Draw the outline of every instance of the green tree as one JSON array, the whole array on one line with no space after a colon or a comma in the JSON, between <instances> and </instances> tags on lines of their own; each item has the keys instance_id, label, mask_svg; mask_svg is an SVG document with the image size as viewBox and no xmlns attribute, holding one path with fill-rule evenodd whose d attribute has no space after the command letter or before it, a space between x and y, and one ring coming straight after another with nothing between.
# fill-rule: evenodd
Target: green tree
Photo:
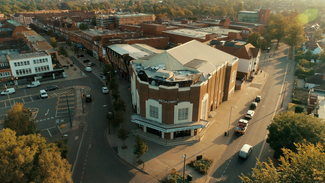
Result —
<instances>
[{"instance_id":1,"label":"green tree","mask_svg":"<svg viewBox=\"0 0 325 183\"><path fill-rule=\"evenodd\" d=\"M91 25L96 26L96 15L94 15L91 22Z\"/></svg>"},{"instance_id":2,"label":"green tree","mask_svg":"<svg viewBox=\"0 0 325 183\"><path fill-rule=\"evenodd\" d=\"M308 50L305 54L305 59L309 61L312 59L313 54L312 54L311 50Z\"/></svg>"},{"instance_id":3,"label":"green tree","mask_svg":"<svg viewBox=\"0 0 325 183\"><path fill-rule=\"evenodd\" d=\"M252 32L254 33L249 34L247 41L247 43L251 43L254 47L259 48L261 48L262 42L260 33L256 32Z\"/></svg>"},{"instance_id":4,"label":"green tree","mask_svg":"<svg viewBox=\"0 0 325 183\"><path fill-rule=\"evenodd\" d=\"M109 84L111 90L118 90L118 85L113 77L112 78ZM111 77L111 76L110 75L110 77Z\"/></svg>"},{"instance_id":5,"label":"green tree","mask_svg":"<svg viewBox=\"0 0 325 183\"><path fill-rule=\"evenodd\" d=\"M274 151L274 157L278 158L283 153L281 149L286 148L295 151L295 147L294 143L303 143L304 139L314 144L319 143L324 144L325 138L324 140L325 134L325 125L322 119L301 113L295 113L291 111L287 111L275 116L272 122L268 127L269 134L268 135L267 142Z\"/></svg>"},{"instance_id":6,"label":"green tree","mask_svg":"<svg viewBox=\"0 0 325 183\"><path fill-rule=\"evenodd\" d=\"M323 30L321 29L317 29L317 30L313 32L313 36L316 40L320 40L324 38L323 34Z\"/></svg>"},{"instance_id":7,"label":"green tree","mask_svg":"<svg viewBox=\"0 0 325 183\"><path fill-rule=\"evenodd\" d=\"M290 23L289 26L285 40L285 43L292 47L293 46L298 46L304 42L306 41L304 34L304 32L303 25L297 19L293 19Z\"/></svg>"},{"instance_id":8,"label":"green tree","mask_svg":"<svg viewBox=\"0 0 325 183\"><path fill-rule=\"evenodd\" d=\"M130 133L129 132L123 125L119 130L117 135L119 139L120 138L123 142L123 146L125 146L125 141L129 136Z\"/></svg>"},{"instance_id":9,"label":"green tree","mask_svg":"<svg viewBox=\"0 0 325 183\"><path fill-rule=\"evenodd\" d=\"M51 37L50 40L50 45L55 48L57 47L57 42L55 38L56 37Z\"/></svg>"},{"instance_id":10,"label":"green tree","mask_svg":"<svg viewBox=\"0 0 325 183\"><path fill-rule=\"evenodd\" d=\"M277 14L277 15L271 17L274 17L270 20L269 24L270 30L269 30L274 38L277 39L277 47L279 43L283 38L284 38L287 33L287 26L288 22L286 18L281 14Z\"/></svg>"},{"instance_id":11,"label":"green tree","mask_svg":"<svg viewBox=\"0 0 325 183\"><path fill-rule=\"evenodd\" d=\"M298 64L303 67L309 67L310 63L309 61L305 59L300 59L302 60L299 60Z\"/></svg>"},{"instance_id":12,"label":"green tree","mask_svg":"<svg viewBox=\"0 0 325 183\"><path fill-rule=\"evenodd\" d=\"M87 30L88 29L88 25L84 23L82 23L79 25L79 29L82 30Z\"/></svg>"},{"instance_id":13,"label":"green tree","mask_svg":"<svg viewBox=\"0 0 325 183\"><path fill-rule=\"evenodd\" d=\"M14 131L16 132L17 136L25 135L34 134L37 132L37 125L34 119L31 118L31 114L29 110L25 107L24 108L22 103L15 103L12 108L8 110L7 115L4 120L4 128L9 128Z\"/></svg>"},{"instance_id":14,"label":"green tree","mask_svg":"<svg viewBox=\"0 0 325 183\"><path fill-rule=\"evenodd\" d=\"M124 100L123 100L120 98L119 98L113 102L113 109L116 111L121 111L125 112L126 110L126 108Z\"/></svg>"},{"instance_id":15,"label":"green tree","mask_svg":"<svg viewBox=\"0 0 325 183\"><path fill-rule=\"evenodd\" d=\"M55 145L57 146L60 151L61 155L62 158L67 159L69 151L69 147L67 145L67 140L69 139L58 139L54 141Z\"/></svg>"},{"instance_id":16,"label":"green tree","mask_svg":"<svg viewBox=\"0 0 325 183\"><path fill-rule=\"evenodd\" d=\"M18 182L22 183L37 182L61 182L72 183L71 174L71 166L66 159L61 159L61 153L55 144L47 144L46 139L40 136L40 134L34 134L19 136L17 137L15 132L5 128L0 133L0 182L5 183Z\"/></svg>"},{"instance_id":17,"label":"green tree","mask_svg":"<svg viewBox=\"0 0 325 183\"><path fill-rule=\"evenodd\" d=\"M325 62L325 49L323 49L319 54L319 55L318 59L322 61L323 62Z\"/></svg>"},{"instance_id":18,"label":"green tree","mask_svg":"<svg viewBox=\"0 0 325 183\"><path fill-rule=\"evenodd\" d=\"M111 124L116 127L123 123L125 121L124 114L125 116L124 111L118 110L120 111L116 111L114 114L113 118L111 122L112 122Z\"/></svg>"},{"instance_id":19,"label":"green tree","mask_svg":"<svg viewBox=\"0 0 325 183\"><path fill-rule=\"evenodd\" d=\"M115 100L118 100L119 97L120 99L120 95L118 90L117 89L113 89L115 90L112 90L112 95Z\"/></svg>"},{"instance_id":20,"label":"green tree","mask_svg":"<svg viewBox=\"0 0 325 183\"><path fill-rule=\"evenodd\" d=\"M319 144L319 143L315 145L311 143L301 143L303 144L295 143L295 152L289 149L283 148L283 156L281 156L279 160L280 162L277 168L269 158L269 163L265 162L261 163L257 158L257 167L252 169L252 174L246 176L242 173L240 177L243 183L266 183L264 182L275 183L304 182L313 183L324 182L325 178L324 168L325 164L325 158L324 147Z\"/></svg>"},{"instance_id":21,"label":"green tree","mask_svg":"<svg viewBox=\"0 0 325 183\"><path fill-rule=\"evenodd\" d=\"M140 160L142 159L140 159L141 157L141 156L147 152L149 148L148 148L146 144L143 140L138 134L135 141L134 150L134 154L137 155L138 159Z\"/></svg>"},{"instance_id":22,"label":"green tree","mask_svg":"<svg viewBox=\"0 0 325 183\"><path fill-rule=\"evenodd\" d=\"M59 36L59 40L58 38L59 42L62 42L66 40L64 35Z\"/></svg>"},{"instance_id":23,"label":"green tree","mask_svg":"<svg viewBox=\"0 0 325 183\"><path fill-rule=\"evenodd\" d=\"M60 46L58 52L58 53L67 57L68 57L68 53L66 49L62 46Z\"/></svg>"}]
</instances>

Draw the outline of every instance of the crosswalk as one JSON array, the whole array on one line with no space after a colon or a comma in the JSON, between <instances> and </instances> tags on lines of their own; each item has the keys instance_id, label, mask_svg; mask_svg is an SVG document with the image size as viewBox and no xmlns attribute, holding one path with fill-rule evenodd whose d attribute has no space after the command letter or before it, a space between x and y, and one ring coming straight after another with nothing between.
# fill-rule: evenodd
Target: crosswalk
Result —
<instances>
[{"instance_id":1,"label":"crosswalk","mask_svg":"<svg viewBox=\"0 0 325 183\"><path fill-rule=\"evenodd\" d=\"M58 97L57 105L56 108L56 112L55 117L69 117L69 111L71 116L75 115L74 114L75 102L75 95L69 94L71 95L62 95Z\"/></svg>"}]
</instances>

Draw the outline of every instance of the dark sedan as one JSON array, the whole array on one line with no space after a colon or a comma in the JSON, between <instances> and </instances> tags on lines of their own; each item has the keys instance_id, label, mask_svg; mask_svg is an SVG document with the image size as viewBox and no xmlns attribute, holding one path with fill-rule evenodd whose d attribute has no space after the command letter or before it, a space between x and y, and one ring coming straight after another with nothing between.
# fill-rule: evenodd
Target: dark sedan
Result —
<instances>
[{"instance_id":1,"label":"dark sedan","mask_svg":"<svg viewBox=\"0 0 325 183\"><path fill-rule=\"evenodd\" d=\"M90 67L94 66L96 64L92 62L89 62L87 66Z\"/></svg>"},{"instance_id":2,"label":"dark sedan","mask_svg":"<svg viewBox=\"0 0 325 183\"><path fill-rule=\"evenodd\" d=\"M85 59L84 61L83 59L83 63L86 63L90 61L89 59Z\"/></svg>"},{"instance_id":3,"label":"dark sedan","mask_svg":"<svg viewBox=\"0 0 325 183\"><path fill-rule=\"evenodd\" d=\"M47 91L57 90L58 88L58 86L56 85L52 85L44 89Z\"/></svg>"},{"instance_id":4,"label":"dark sedan","mask_svg":"<svg viewBox=\"0 0 325 183\"><path fill-rule=\"evenodd\" d=\"M82 54L78 55L78 57L85 57L83 56L85 55Z\"/></svg>"}]
</instances>

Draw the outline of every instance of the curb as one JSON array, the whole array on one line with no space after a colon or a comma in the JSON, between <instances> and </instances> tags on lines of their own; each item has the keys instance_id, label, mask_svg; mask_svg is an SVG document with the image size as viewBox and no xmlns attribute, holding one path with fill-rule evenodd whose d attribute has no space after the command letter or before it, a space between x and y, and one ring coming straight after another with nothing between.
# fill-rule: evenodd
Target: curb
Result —
<instances>
[{"instance_id":1,"label":"curb","mask_svg":"<svg viewBox=\"0 0 325 183\"><path fill-rule=\"evenodd\" d=\"M137 170L145 174L150 175L150 174L145 171L138 168L132 164L131 164L119 156L118 153L115 152L111 146L109 142L107 132L108 128L106 128L105 133L104 135L108 146L111 150L121 161L130 166L131 166ZM157 177L156 179L158 180ZM155 178L154 176L153 178Z\"/></svg>"}]
</instances>

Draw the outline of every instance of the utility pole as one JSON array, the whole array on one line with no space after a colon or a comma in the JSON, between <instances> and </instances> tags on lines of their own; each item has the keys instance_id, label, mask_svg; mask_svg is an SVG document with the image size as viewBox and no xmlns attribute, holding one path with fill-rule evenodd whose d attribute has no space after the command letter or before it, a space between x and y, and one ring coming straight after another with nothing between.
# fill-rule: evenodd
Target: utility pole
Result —
<instances>
[{"instance_id":1,"label":"utility pole","mask_svg":"<svg viewBox=\"0 0 325 183\"><path fill-rule=\"evenodd\" d=\"M184 160L183 174L183 183L185 183L185 165L186 159L186 155L185 153L182 157Z\"/></svg>"}]
</instances>

